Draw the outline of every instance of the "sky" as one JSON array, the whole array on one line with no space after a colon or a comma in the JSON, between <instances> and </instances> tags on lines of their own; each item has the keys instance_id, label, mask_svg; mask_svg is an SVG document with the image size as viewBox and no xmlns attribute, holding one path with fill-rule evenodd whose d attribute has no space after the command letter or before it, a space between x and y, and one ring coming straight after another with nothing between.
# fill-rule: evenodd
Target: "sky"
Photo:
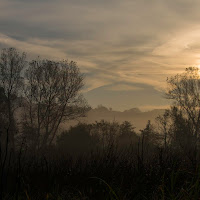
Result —
<instances>
[{"instance_id":1,"label":"sky","mask_svg":"<svg viewBox=\"0 0 200 200\"><path fill-rule=\"evenodd\" d=\"M169 102L164 99L164 91L166 87L166 78L174 75L183 72L186 67L193 66L200 66L200 0L33 0L0 0L0 48L9 47L14 47L21 51L26 51L30 58L38 56L45 58L57 60L62 59L72 60L76 62L85 77L85 86L82 92L90 105L94 107L101 104L107 107L111 107L115 110L126 110L134 107L138 107L143 110L150 110L156 108L164 108L168 106Z\"/></svg>"}]
</instances>

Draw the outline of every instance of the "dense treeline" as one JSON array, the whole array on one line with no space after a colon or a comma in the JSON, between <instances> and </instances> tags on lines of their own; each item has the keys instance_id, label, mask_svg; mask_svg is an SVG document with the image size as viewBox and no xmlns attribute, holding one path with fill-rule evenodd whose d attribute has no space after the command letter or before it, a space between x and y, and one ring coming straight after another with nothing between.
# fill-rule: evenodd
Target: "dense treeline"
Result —
<instances>
[{"instance_id":1,"label":"dense treeline","mask_svg":"<svg viewBox=\"0 0 200 200\"><path fill-rule=\"evenodd\" d=\"M115 121L109 122L103 120L90 124L80 123L66 130L61 130L59 125L73 119L84 116L90 108L80 92L84 85L83 80L84 78L75 62L44 60L38 59L27 62L25 53L21 53L12 48L2 50L0 60L0 194L0 199L125 199L200 199L199 154L200 102L200 80L198 68L189 68L183 73L167 79L168 86L166 97L173 100L172 106L162 115L157 117L154 126L149 120L144 129L136 133L134 125L127 121L120 123Z\"/></svg>"}]
</instances>

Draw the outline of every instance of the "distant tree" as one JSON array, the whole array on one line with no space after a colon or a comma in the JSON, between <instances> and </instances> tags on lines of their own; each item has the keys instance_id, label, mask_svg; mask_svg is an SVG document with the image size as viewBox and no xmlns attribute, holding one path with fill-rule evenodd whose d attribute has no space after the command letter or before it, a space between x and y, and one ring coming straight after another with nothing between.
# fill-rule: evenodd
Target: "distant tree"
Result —
<instances>
[{"instance_id":1,"label":"distant tree","mask_svg":"<svg viewBox=\"0 0 200 200\"><path fill-rule=\"evenodd\" d=\"M130 135L135 134L135 130L134 132L135 127L133 127L133 126L129 121L125 121L121 124L120 125L120 134L123 135Z\"/></svg>"},{"instance_id":2,"label":"distant tree","mask_svg":"<svg viewBox=\"0 0 200 200\"><path fill-rule=\"evenodd\" d=\"M48 60L34 60L29 63L29 67L25 73L25 77L26 83L24 89L24 94L26 98L25 115L25 127L29 127L30 131L35 133L33 140L33 145L36 146L36 144L39 146L51 145L59 128L60 124L68 120L76 119L76 118L85 116L86 111L88 111L89 107L86 101L80 93L80 91L84 84L83 81L83 76L80 72L78 67L75 62L59 61L59 62Z\"/></svg>"},{"instance_id":3,"label":"distant tree","mask_svg":"<svg viewBox=\"0 0 200 200\"><path fill-rule=\"evenodd\" d=\"M80 123L73 127L70 127L70 129L61 133L61 135L57 136L57 140L56 145L57 143L57 148L61 151L65 153L73 153L71 154L83 153L87 152L93 148L98 144L98 138L94 137L91 135L91 131L92 127L91 124L86 124Z\"/></svg>"},{"instance_id":4,"label":"distant tree","mask_svg":"<svg viewBox=\"0 0 200 200\"><path fill-rule=\"evenodd\" d=\"M15 144L13 143L15 142L14 138L16 131L16 126L15 122L14 115L15 110L19 107L19 103L18 101L21 94L21 91L23 84L22 72L26 64L26 55L27 54L18 52L15 48L10 48L6 49L3 49L1 53L0 60L0 81L1 93L1 97L3 97L4 101L4 106L3 111L4 109L4 114L7 115L5 120L7 121L7 126L5 127L7 131L9 143L12 149L14 149Z\"/></svg>"},{"instance_id":5,"label":"distant tree","mask_svg":"<svg viewBox=\"0 0 200 200\"><path fill-rule=\"evenodd\" d=\"M134 129L135 129L131 123L127 121L124 121L120 126L118 141L120 145L125 146L138 142L138 138L139 138L136 133Z\"/></svg>"},{"instance_id":6,"label":"distant tree","mask_svg":"<svg viewBox=\"0 0 200 200\"><path fill-rule=\"evenodd\" d=\"M148 120L148 121L145 128L139 131L141 132L138 144L138 156L139 162L143 163L145 157L147 157L148 159L149 153L151 150L157 146L158 146L158 135L155 129L150 120Z\"/></svg>"},{"instance_id":7,"label":"distant tree","mask_svg":"<svg viewBox=\"0 0 200 200\"><path fill-rule=\"evenodd\" d=\"M97 109L101 112L106 112L110 110L111 109L109 109L106 107L100 104L101 105L98 105L96 109Z\"/></svg>"},{"instance_id":8,"label":"distant tree","mask_svg":"<svg viewBox=\"0 0 200 200\"><path fill-rule=\"evenodd\" d=\"M170 121L171 121L170 118L171 120L170 115L170 110L165 110L165 113L163 115L159 115L156 119L156 121L157 123L161 134L159 135L164 138L161 138L161 139L161 143L163 143L162 141L164 141L164 148L168 147L167 146L170 142L171 137L170 136L170 130L169 132L171 124Z\"/></svg>"},{"instance_id":9,"label":"distant tree","mask_svg":"<svg viewBox=\"0 0 200 200\"><path fill-rule=\"evenodd\" d=\"M103 148L108 146L113 145L113 144L116 140L116 139L119 134L119 126L120 126L118 122L111 122L113 123L103 120L100 121L92 124L92 129L91 134L94 135L98 136L100 139L101 145L102 143Z\"/></svg>"},{"instance_id":10,"label":"distant tree","mask_svg":"<svg viewBox=\"0 0 200 200\"><path fill-rule=\"evenodd\" d=\"M145 128L141 130L140 129L142 140L144 143L145 144L157 144L158 139L158 135L155 131L155 129L150 120L148 120L148 121Z\"/></svg>"}]
</instances>

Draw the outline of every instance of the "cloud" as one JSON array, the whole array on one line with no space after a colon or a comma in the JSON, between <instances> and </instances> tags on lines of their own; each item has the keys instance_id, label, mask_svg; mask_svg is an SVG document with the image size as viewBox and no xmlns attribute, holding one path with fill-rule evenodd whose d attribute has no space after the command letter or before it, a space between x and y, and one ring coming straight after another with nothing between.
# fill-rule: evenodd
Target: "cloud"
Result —
<instances>
[{"instance_id":1,"label":"cloud","mask_svg":"<svg viewBox=\"0 0 200 200\"><path fill-rule=\"evenodd\" d=\"M188 30L183 32L179 32L175 35L168 41L154 49L153 54L163 56L173 56L176 54L184 53L184 51L190 50L192 45L200 44L200 27L196 27L196 28L192 30ZM193 55L194 55L194 52L189 53Z\"/></svg>"},{"instance_id":2,"label":"cloud","mask_svg":"<svg viewBox=\"0 0 200 200\"><path fill-rule=\"evenodd\" d=\"M200 44L200 29L199 25L200 15L199 9L200 5L200 1L196 0L126 0L122 1L118 0L59 0L55 1L51 0L38 0L34 1L28 0L2 0L0 8L0 46L5 47L12 46L27 52L30 57L40 56L55 59L67 59L77 61L79 68L86 75L84 93L90 92L97 92L99 88L104 87L104 93L108 92L108 89L119 93L123 90L130 93L135 89L130 84L143 83L152 86L155 90L160 91L164 89L166 77L182 71L186 67L200 64L200 56L199 52Z\"/></svg>"},{"instance_id":3,"label":"cloud","mask_svg":"<svg viewBox=\"0 0 200 200\"><path fill-rule=\"evenodd\" d=\"M85 93L85 97L88 99L89 104L95 107L100 104L101 104L107 107L111 107L116 110L120 110L123 111L123 110L132 108L136 107L140 107L148 105L149 107L164 106L170 103L169 102L169 101L164 98L164 93L160 91L155 90L154 87L151 86L147 84L141 83L131 83L121 82L115 85L117 85L127 85L133 88L142 88L139 90L140 89L132 90L119 90L121 91L113 90L107 90L113 85L108 85L97 88L89 91Z\"/></svg>"},{"instance_id":4,"label":"cloud","mask_svg":"<svg viewBox=\"0 0 200 200\"><path fill-rule=\"evenodd\" d=\"M30 53L33 55L39 55L48 57L52 57L54 59L62 58L66 56L65 55L61 50L54 48L46 46L39 44L35 44L29 41L20 41L16 39L11 38L5 35L0 33L0 43L2 46L9 47L15 47L21 50L21 51L25 51Z\"/></svg>"},{"instance_id":5,"label":"cloud","mask_svg":"<svg viewBox=\"0 0 200 200\"><path fill-rule=\"evenodd\" d=\"M117 91L132 91L139 90L143 90L143 88L129 85L127 84L115 84L117 85L113 85L106 87L106 90Z\"/></svg>"}]
</instances>

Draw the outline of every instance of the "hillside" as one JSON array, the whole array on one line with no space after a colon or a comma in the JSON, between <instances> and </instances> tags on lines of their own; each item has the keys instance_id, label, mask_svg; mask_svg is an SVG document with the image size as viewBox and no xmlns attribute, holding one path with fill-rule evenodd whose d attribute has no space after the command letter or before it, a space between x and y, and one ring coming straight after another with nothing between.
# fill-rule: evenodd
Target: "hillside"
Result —
<instances>
[{"instance_id":1,"label":"hillside","mask_svg":"<svg viewBox=\"0 0 200 200\"><path fill-rule=\"evenodd\" d=\"M112 122L112 121L116 121L121 122L125 121L125 120L130 122L136 127L136 131L138 131L143 128L144 128L148 120L150 120L153 122L154 122L156 117L161 114L164 113L164 109L155 109L150 111L144 112L141 111L137 108L133 108L122 112L118 111L115 111L111 109L109 109L103 106L100 107L92 109L88 112L86 117L75 121L71 121L66 123L61 127L66 128L67 128L70 126L72 126L79 122L92 123L93 123L96 121L104 120Z\"/></svg>"}]
</instances>

